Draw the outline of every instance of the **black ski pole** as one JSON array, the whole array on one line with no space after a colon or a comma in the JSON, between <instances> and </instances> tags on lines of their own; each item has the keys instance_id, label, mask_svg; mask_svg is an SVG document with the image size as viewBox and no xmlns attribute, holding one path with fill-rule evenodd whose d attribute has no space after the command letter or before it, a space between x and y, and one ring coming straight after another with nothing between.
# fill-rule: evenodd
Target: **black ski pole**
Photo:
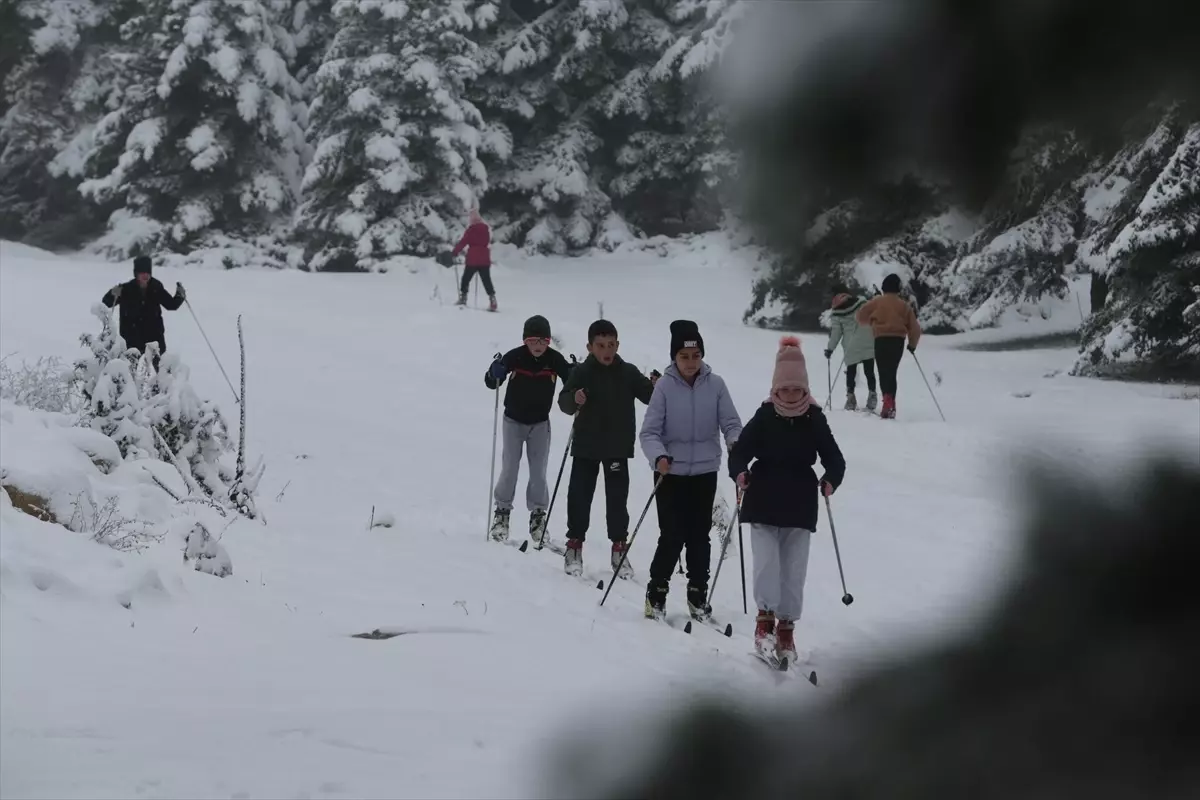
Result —
<instances>
[{"instance_id":1,"label":"black ski pole","mask_svg":"<svg viewBox=\"0 0 1200 800\"><path fill-rule=\"evenodd\" d=\"M738 506L738 526L737 524L739 545L738 546L741 571L743 602L743 611L744 615L748 614L745 570L744 547L742 532L742 526L740 518L740 509L745 490L739 491Z\"/></svg>"},{"instance_id":2,"label":"black ski pole","mask_svg":"<svg viewBox=\"0 0 1200 800\"><path fill-rule=\"evenodd\" d=\"M833 544L835 549L835 555L843 590L842 603L848 606L853 603L854 598L846 589L845 579L842 564L831 507L829 496L825 495L825 502L827 510L827 514L831 530Z\"/></svg>"},{"instance_id":3,"label":"black ski pole","mask_svg":"<svg viewBox=\"0 0 1200 800\"><path fill-rule=\"evenodd\" d=\"M546 521L542 531L542 535L535 543L535 550L543 549L545 541L548 535L548 528L552 511L554 507L559 488L573 440L574 432L574 417L572 424L552 494L552 496L546 514Z\"/></svg>"},{"instance_id":4,"label":"black ski pole","mask_svg":"<svg viewBox=\"0 0 1200 800\"><path fill-rule=\"evenodd\" d=\"M624 549L618 564L600 602L600 607L604 604L614 584L621 569L624 565L633 543L661 484L663 476L659 473L656 477L653 489L643 509L636 525L629 539L628 545Z\"/></svg>"},{"instance_id":5,"label":"black ski pole","mask_svg":"<svg viewBox=\"0 0 1200 800\"><path fill-rule=\"evenodd\" d=\"M494 480L496 449L498 432L499 402L500 397L499 384L496 385L495 394L495 404L493 426L493 435L491 459L491 472L489 480L489 488L488 511L486 517L485 542L490 539L490 531L492 523L492 495L494 487ZM493 359L500 360L504 356L500 353L496 353Z\"/></svg>"}]
</instances>

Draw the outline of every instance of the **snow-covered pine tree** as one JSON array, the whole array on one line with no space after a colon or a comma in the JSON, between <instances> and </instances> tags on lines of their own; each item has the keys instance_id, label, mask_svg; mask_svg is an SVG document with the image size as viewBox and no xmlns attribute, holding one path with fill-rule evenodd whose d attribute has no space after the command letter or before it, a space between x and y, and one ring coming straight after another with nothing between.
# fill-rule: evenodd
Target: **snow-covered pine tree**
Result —
<instances>
[{"instance_id":1,"label":"snow-covered pine tree","mask_svg":"<svg viewBox=\"0 0 1200 800\"><path fill-rule=\"evenodd\" d=\"M180 251L268 234L271 225L291 206L300 166L301 133L291 104L300 89L289 72L284 54L291 48L276 16L280 4L266 0L145 0L121 29L122 52L113 55L122 65L123 84L119 97L85 141L77 143L87 179L79 186L82 194L110 213L108 234L97 246L117 258L154 248Z\"/></svg>"},{"instance_id":2,"label":"snow-covered pine tree","mask_svg":"<svg viewBox=\"0 0 1200 800\"><path fill-rule=\"evenodd\" d=\"M469 209L487 189L487 171L479 158L484 118L463 93L467 84L478 74L477 48L469 36L474 26L473 0L339 0L333 5L339 28L314 79L315 94L310 105L310 140L315 143L315 154L304 175L304 198L297 216L296 235L304 247L307 267L316 270L365 270L396 253L429 256L442 251L457 235Z\"/></svg>"},{"instance_id":3,"label":"snow-covered pine tree","mask_svg":"<svg viewBox=\"0 0 1200 800\"><path fill-rule=\"evenodd\" d=\"M613 212L611 199L603 187L603 176L594 175L594 164L603 161L604 136L602 99L629 70L621 38L630 20L631 3L624 0L514 0L490 5L486 22L489 32L479 57L484 69L471 94L490 122L488 141L498 143L492 150L502 157L511 142L511 156L491 166L490 192L484 202L498 239L522 244L529 251L564 253L594 245L624 241L631 236L623 220Z\"/></svg>"},{"instance_id":4,"label":"snow-covered pine tree","mask_svg":"<svg viewBox=\"0 0 1200 800\"><path fill-rule=\"evenodd\" d=\"M134 371L141 355L137 351L127 348L117 329L117 324L108 308L98 303L91 308L103 327L99 335L86 333L81 336L81 344L91 352L75 362L74 378L87 403L87 409L81 423L107 436L117 444L123 458L129 459L150 457L156 450L153 432L147 418L143 396Z\"/></svg>"},{"instance_id":5,"label":"snow-covered pine tree","mask_svg":"<svg viewBox=\"0 0 1200 800\"><path fill-rule=\"evenodd\" d=\"M0 238L18 239L35 245L50 247L78 246L102 230L102 221L76 190L76 180L50 167L72 139L94 121L94 108L111 85L114 67L104 56L117 37L117 4L83 0L15 0L0 4L0 132Z\"/></svg>"},{"instance_id":6,"label":"snow-covered pine tree","mask_svg":"<svg viewBox=\"0 0 1200 800\"><path fill-rule=\"evenodd\" d=\"M733 198L726 187L736 175L736 160L726 138L725 125L711 71L718 64L733 29L748 7L745 0L664 0L632 10L628 39L632 67L607 95L604 112L615 124L606 127L606 151L615 152L608 187L617 210L639 229L650 235L705 231L718 227Z\"/></svg>"},{"instance_id":7,"label":"snow-covered pine tree","mask_svg":"<svg viewBox=\"0 0 1200 800\"><path fill-rule=\"evenodd\" d=\"M1200 297L1200 110L1181 104L1170 109L1147 137L1133 140L1097 177L1086 196L1089 215L1101 222L1080 247L1081 255L1095 273L1106 277L1110 291L1107 305L1088 319L1081 336L1081 355L1073 370L1077 374L1149 374L1159 377L1200 378L1200 317L1196 305Z\"/></svg>"}]
</instances>

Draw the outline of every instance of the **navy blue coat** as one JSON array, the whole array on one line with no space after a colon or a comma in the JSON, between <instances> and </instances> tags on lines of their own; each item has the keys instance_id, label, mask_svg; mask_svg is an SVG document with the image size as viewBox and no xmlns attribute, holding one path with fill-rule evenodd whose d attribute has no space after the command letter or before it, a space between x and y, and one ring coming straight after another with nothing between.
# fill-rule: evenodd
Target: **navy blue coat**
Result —
<instances>
[{"instance_id":1,"label":"navy blue coat","mask_svg":"<svg viewBox=\"0 0 1200 800\"><path fill-rule=\"evenodd\" d=\"M815 404L799 417L781 417L770 402L765 402L746 425L731 452L728 462L730 476L735 478L749 469L750 480L742 498L741 522L815 530L818 518L819 482L813 467L819 456L824 472L821 480L827 481L836 489L844 478L845 462L821 408Z\"/></svg>"}]
</instances>

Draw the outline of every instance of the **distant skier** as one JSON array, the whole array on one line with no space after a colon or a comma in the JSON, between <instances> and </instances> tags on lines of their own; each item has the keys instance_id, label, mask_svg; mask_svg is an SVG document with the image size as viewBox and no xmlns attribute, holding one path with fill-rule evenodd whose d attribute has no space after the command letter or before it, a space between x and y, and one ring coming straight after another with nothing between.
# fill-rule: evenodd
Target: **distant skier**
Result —
<instances>
[{"instance_id":1,"label":"distant skier","mask_svg":"<svg viewBox=\"0 0 1200 800\"><path fill-rule=\"evenodd\" d=\"M639 437L642 450L657 474L663 477L656 496L660 536L652 563L645 604L645 615L652 618L664 615L669 583L676 562L687 545L687 604L692 617L703 619L712 613L707 604L713 505L722 458L721 436L731 448L742 432L741 421L724 380L704 362L704 343L695 321L677 320L670 324L670 352L672 362L657 382L645 415Z\"/></svg>"},{"instance_id":2,"label":"distant skier","mask_svg":"<svg viewBox=\"0 0 1200 800\"><path fill-rule=\"evenodd\" d=\"M109 308L119 304L119 332L127 347L135 349L144 354L146 346L151 343L157 343L160 357L166 351L165 330L161 309L176 310L185 302L186 292L182 284L177 282L174 296L170 295L160 281L152 276L152 262L149 256L139 256L134 259L134 278L126 283L114 285L102 298L102 303ZM154 368L158 369L159 357L154 358Z\"/></svg>"},{"instance_id":3,"label":"distant skier","mask_svg":"<svg viewBox=\"0 0 1200 800\"><path fill-rule=\"evenodd\" d=\"M590 325L588 332L588 357L573 370L558 398L559 407L566 414L575 415L571 473L568 488L568 527L564 566L567 574L582 575L582 548L590 523L591 506L599 473L604 472L607 530L612 545L611 562L615 570L627 548L629 517L627 506L629 487L628 460L633 458L636 427L634 400L649 404L658 373L648 379L633 365L625 362L616 354L619 346L617 328L608 320L597 320ZM628 578L634 573L627 557L620 571L620 577Z\"/></svg>"},{"instance_id":4,"label":"distant skier","mask_svg":"<svg viewBox=\"0 0 1200 800\"><path fill-rule=\"evenodd\" d=\"M844 410L857 410L856 385L856 374L861 363L868 389L866 407L867 411L874 411L877 405L876 382L874 370L874 334L870 327L857 321L854 314L868 301L853 294L839 292L832 299L831 325L830 336L824 354L827 360L831 359L833 353L840 341L843 347L845 367L847 396Z\"/></svg>"},{"instance_id":5,"label":"distant skier","mask_svg":"<svg viewBox=\"0 0 1200 800\"><path fill-rule=\"evenodd\" d=\"M797 337L784 336L777 353L769 400L761 405L732 448L728 463L729 474L743 491L740 520L751 525L755 600L758 610L754 645L764 653L773 647L775 655L795 659L794 626L801 615L811 539L818 517L818 492L830 495L841 485L846 464L819 404L812 402L804 357ZM812 468L819 456L825 474L818 480Z\"/></svg>"},{"instance_id":6,"label":"distant skier","mask_svg":"<svg viewBox=\"0 0 1200 800\"><path fill-rule=\"evenodd\" d=\"M915 352L922 331L912 306L900 296L901 282L897 274L889 274L882 283L883 293L866 302L854 315L859 324L871 326L874 336L874 351L879 373L879 381L883 394L883 401L880 416L884 418L896 418L897 370L903 355L905 339L907 335L909 352Z\"/></svg>"},{"instance_id":7,"label":"distant skier","mask_svg":"<svg viewBox=\"0 0 1200 800\"><path fill-rule=\"evenodd\" d=\"M490 272L491 263L490 252L490 229L480 215L478 209L473 207L469 213L469 224L458 243L451 252L451 258L455 257L466 247L465 268L461 279L459 297L456 305L465 306L469 287L473 278L478 275L489 298L489 310L495 312L497 308L495 291Z\"/></svg>"},{"instance_id":8,"label":"distant skier","mask_svg":"<svg viewBox=\"0 0 1200 800\"><path fill-rule=\"evenodd\" d=\"M527 455L530 471L526 493L526 504L530 512L529 536L536 543L540 542L545 530L549 493L546 477L551 439L550 412L555 396L556 379L567 381L572 367L562 355L551 347L551 326L545 317L535 315L524 322L522 346L509 351L491 364L484 377L485 386L496 391L508 375L513 375L504 398L502 469L494 491L496 505L491 534L495 540L507 540L523 448L528 448Z\"/></svg>"}]
</instances>

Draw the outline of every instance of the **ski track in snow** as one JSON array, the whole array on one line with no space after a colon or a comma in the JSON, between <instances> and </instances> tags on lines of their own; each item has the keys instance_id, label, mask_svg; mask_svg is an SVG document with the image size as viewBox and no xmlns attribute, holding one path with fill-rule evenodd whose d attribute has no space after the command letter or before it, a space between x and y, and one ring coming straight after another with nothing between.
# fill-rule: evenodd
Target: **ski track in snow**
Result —
<instances>
[{"instance_id":1,"label":"ski track in snow","mask_svg":"<svg viewBox=\"0 0 1200 800\"><path fill-rule=\"evenodd\" d=\"M766 397L778 335L740 324L750 291L749 269L732 258L695 259L626 254L572 259L508 259L495 269L500 313L462 313L451 306L453 272L430 264L381 276L155 269L168 288L181 279L213 345L236 382L236 316L243 313L248 353L248 454L268 460L258 502L270 525L239 521L223 536L236 573L224 580L178 568L177 557L111 560L112 551L21 517L4 530L0 590L0 795L30 797L528 797L540 792L542 768L555 743L590 719L629 735L629 714L683 703L692 691L736 692L747 700L820 699L863 666L973 619L1004 572L1020 517L1012 480L1013 455L1053 456L1089 472L1119 472L1122 457L1161 443L1183 454L1200 452L1197 402L1172 398L1162 387L1069 378L1073 349L975 353L954 348L955 338L926 336L918 353L949 421L942 423L911 358L901 364L897 422L839 411L845 392L837 381L831 423L848 463L847 480L832 502L852 605L845 608L824 511L813 546L798 646L821 682L778 681L750 654L754 607L743 617L736 537L718 585L714 614L736 626L732 640L700 625L689 636L642 619L642 591L658 528L652 508L631 551L635 580L618 582L603 608L594 583L611 579L599 484L581 580L563 575L560 556L485 542L493 400L481 379L492 354L519 345L522 321L534 312L548 316L565 352L581 356L599 301L621 332L621 355L645 371L667 364L670 320L683 316L698 321L711 366L726 379L744 421ZM130 272L128 265L55 257L7 243L0 245L0 352L75 359L80 333L95 328L88 307ZM238 419L220 372L187 310L166 313L168 347L182 354L196 388ZM87 582L125 569L146 559L130 609L96 599ZM825 400L824 333L801 333L815 396ZM651 472L638 453L629 501L633 523L652 488ZM570 421L555 409L550 478L556 474ZM514 539L525 535L524 467L512 523ZM549 529L556 540L564 535L566 474ZM684 580L676 575L667 609L684 612ZM367 530L372 507L395 516L393 527ZM350 638L377 628L407 632L382 642Z\"/></svg>"}]
</instances>

